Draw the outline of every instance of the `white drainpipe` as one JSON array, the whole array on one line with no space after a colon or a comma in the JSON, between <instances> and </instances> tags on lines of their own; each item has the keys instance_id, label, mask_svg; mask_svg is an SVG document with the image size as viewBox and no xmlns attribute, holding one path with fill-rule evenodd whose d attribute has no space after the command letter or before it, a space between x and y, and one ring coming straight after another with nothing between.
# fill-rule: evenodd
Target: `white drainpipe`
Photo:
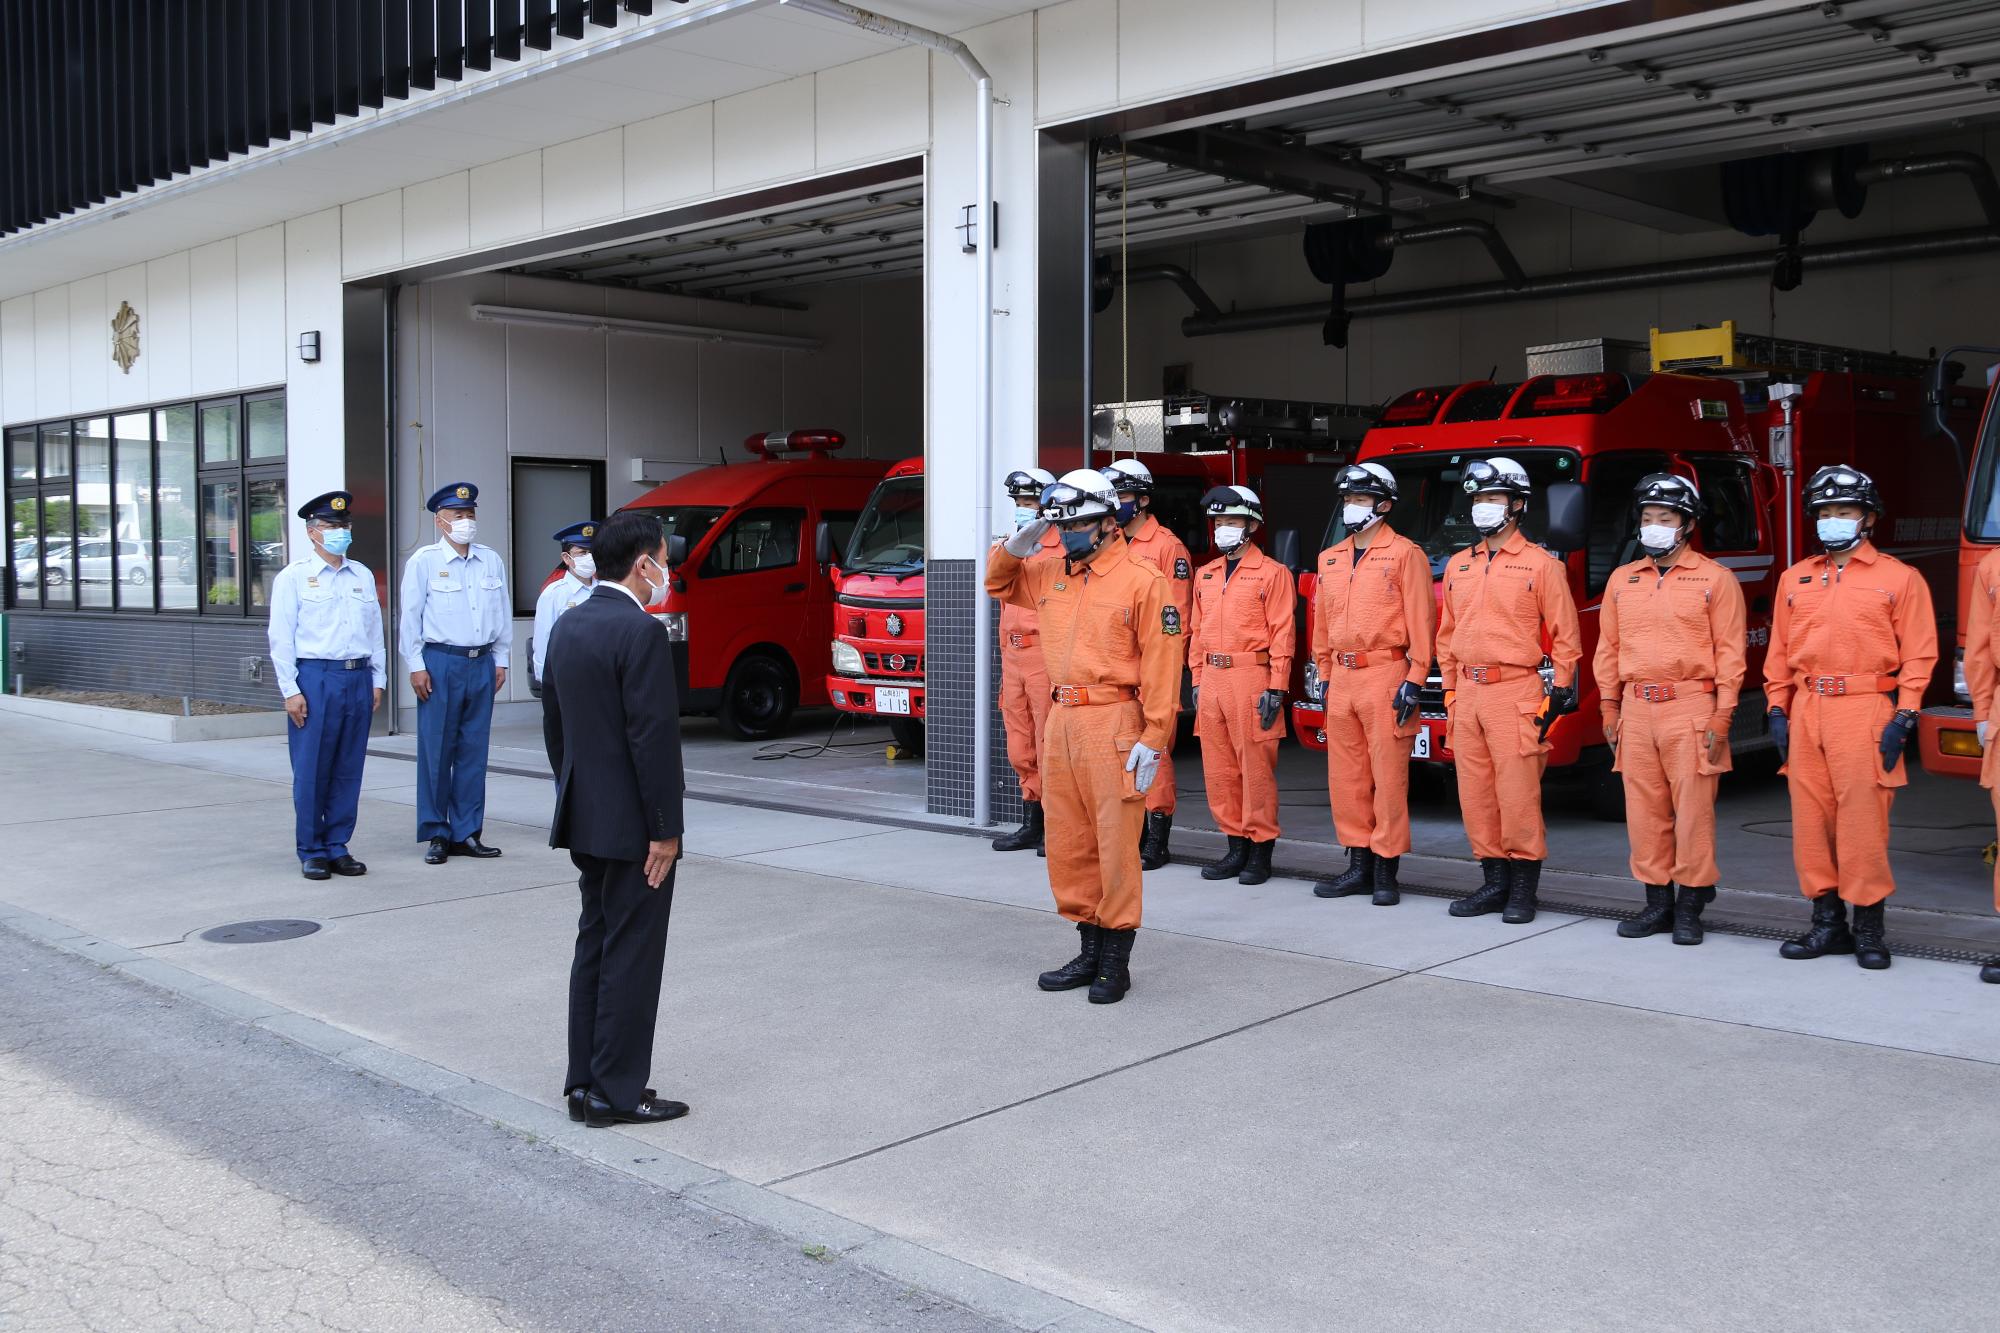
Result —
<instances>
[{"instance_id":1,"label":"white drainpipe","mask_svg":"<svg viewBox=\"0 0 2000 1333\"><path fill-rule=\"evenodd\" d=\"M964 42L941 33L849 5L840 0L780 0L783 5L841 22L890 39L951 55L975 84L975 128L977 241L975 351L978 380L974 429L976 493L973 533L981 541L991 535L993 358L991 345L993 309L993 180L992 79ZM977 827L990 824L991 708L996 694L992 677L993 629L984 602L979 601L974 624L974 779L971 823Z\"/></svg>"}]
</instances>

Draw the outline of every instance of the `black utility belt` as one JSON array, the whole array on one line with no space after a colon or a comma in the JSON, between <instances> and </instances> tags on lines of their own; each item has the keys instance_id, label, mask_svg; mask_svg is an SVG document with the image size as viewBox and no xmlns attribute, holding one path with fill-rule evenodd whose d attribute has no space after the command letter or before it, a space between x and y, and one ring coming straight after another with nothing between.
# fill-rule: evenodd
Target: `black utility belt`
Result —
<instances>
[{"instance_id":1,"label":"black utility belt","mask_svg":"<svg viewBox=\"0 0 2000 1333\"><path fill-rule=\"evenodd\" d=\"M431 642L424 644L426 650L434 649L449 655L476 659L489 654L494 649L492 644L471 647Z\"/></svg>"},{"instance_id":2,"label":"black utility belt","mask_svg":"<svg viewBox=\"0 0 2000 1333\"><path fill-rule=\"evenodd\" d=\"M349 671L361 669L369 666L370 658L364 657L341 659L325 659L311 658L299 659L301 665L312 664Z\"/></svg>"}]
</instances>

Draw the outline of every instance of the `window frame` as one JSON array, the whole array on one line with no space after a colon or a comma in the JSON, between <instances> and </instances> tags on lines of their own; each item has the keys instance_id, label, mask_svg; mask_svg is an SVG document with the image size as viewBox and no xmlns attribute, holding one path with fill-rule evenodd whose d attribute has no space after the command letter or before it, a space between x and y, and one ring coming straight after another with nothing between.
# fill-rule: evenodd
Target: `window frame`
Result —
<instances>
[{"instance_id":1,"label":"window frame","mask_svg":"<svg viewBox=\"0 0 2000 1333\"><path fill-rule=\"evenodd\" d=\"M802 501L773 503L744 507L724 524L710 542L698 574L703 580L778 573L797 569L809 553L805 535L810 516L810 506ZM716 560L724 542L729 539L735 528L760 516L774 513L797 516L794 556L785 564L761 565L752 568L723 570L716 567Z\"/></svg>"},{"instance_id":2,"label":"window frame","mask_svg":"<svg viewBox=\"0 0 2000 1333\"><path fill-rule=\"evenodd\" d=\"M526 531L520 505L526 489L522 484L522 469L549 468L587 471L590 483L590 514L578 517L601 523L607 516L606 460L600 459L528 455L509 455L508 462L510 550L507 554L514 568L509 591L514 603L509 613L516 619L532 618L549 574L538 565L525 562L524 546L534 543L535 535ZM551 571L559 561L559 551L547 561ZM548 534L543 534L541 539L545 550L549 542Z\"/></svg>"},{"instance_id":3,"label":"window frame","mask_svg":"<svg viewBox=\"0 0 2000 1333\"><path fill-rule=\"evenodd\" d=\"M1759 511L1756 459L1746 455L1720 454L1691 454L1684 458L1704 499L1708 500L1717 489L1705 473L1727 468L1740 475L1745 501L1745 513L1751 529L1746 544L1723 546L1711 542L1709 528L1716 514L1712 501L1706 507L1704 517L1697 525L1704 553L1715 555L1733 555L1754 553L1763 549L1762 516Z\"/></svg>"}]
</instances>

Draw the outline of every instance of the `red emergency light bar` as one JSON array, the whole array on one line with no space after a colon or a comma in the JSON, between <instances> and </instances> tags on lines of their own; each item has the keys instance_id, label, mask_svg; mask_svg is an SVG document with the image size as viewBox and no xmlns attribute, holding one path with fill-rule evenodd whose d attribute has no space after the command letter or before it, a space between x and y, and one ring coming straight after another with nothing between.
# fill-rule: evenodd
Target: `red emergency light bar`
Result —
<instances>
[{"instance_id":1,"label":"red emergency light bar","mask_svg":"<svg viewBox=\"0 0 2000 1333\"><path fill-rule=\"evenodd\" d=\"M1518 417L1579 413L1602 414L1626 399L1630 393L1629 381L1624 375L1615 373L1596 373L1576 376L1547 377L1536 381L1529 386L1513 416Z\"/></svg>"},{"instance_id":2,"label":"red emergency light bar","mask_svg":"<svg viewBox=\"0 0 2000 1333\"><path fill-rule=\"evenodd\" d=\"M1377 425L1417 426L1431 424L1445 401L1458 385L1414 389L1407 392L1385 408L1378 420Z\"/></svg>"},{"instance_id":3,"label":"red emergency light bar","mask_svg":"<svg viewBox=\"0 0 2000 1333\"><path fill-rule=\"evenodd\" d=\"M774 432L748 435L743 442L746 452L774 460L782 453L799 452L814 454L830 453L843 447L845 443L844 434L836 430L797 430L789 432Z\"/></svg>"}]
</instances>

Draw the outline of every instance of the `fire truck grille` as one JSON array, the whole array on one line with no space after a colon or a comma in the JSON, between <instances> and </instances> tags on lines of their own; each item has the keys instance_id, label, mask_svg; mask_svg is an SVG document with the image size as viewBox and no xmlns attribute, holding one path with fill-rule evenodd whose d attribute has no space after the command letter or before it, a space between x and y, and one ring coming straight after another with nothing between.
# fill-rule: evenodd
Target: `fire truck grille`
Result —
<instances>
[{"instance_id":1,"label":"fire truck grille","mask_svg":"<svg viewBox=\"0 0 2000 1333\"><path fill-rule=\"evenodd\" d=\"M923 673L923 660L921 654L876 653L864 653L864 661L869 674L877 675L921 677Z\"/></svg>"}]
</instances>

